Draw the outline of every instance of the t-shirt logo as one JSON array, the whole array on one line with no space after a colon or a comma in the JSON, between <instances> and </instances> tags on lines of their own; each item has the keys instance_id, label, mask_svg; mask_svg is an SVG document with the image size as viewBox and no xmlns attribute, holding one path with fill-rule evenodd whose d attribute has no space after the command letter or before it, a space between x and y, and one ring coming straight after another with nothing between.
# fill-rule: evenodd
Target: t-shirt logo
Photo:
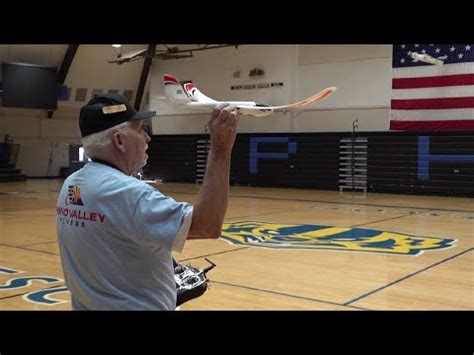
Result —
<instances>
[{"instance_id":1,"label":"t-shirt logo","mask_svg":"<svg viewBox=\"0 0 474 355\"><path fill-rule=\"evenodd\" d=\"M74 185L72 186L68 186L68 195L66 199L66 205L70 204L83 206L84 205L81 198L81 193L79 185Z\"/></svg>"}]
</instances>

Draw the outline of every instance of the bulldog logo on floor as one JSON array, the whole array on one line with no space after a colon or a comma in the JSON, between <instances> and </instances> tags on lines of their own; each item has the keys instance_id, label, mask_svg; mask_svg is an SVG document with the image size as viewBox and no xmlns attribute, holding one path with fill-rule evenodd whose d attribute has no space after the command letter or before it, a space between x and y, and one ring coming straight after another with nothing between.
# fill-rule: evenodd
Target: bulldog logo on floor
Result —
<instances>
[{"instance_id":1,"label":"bulldog logo on floor","mask_svg":"<svg viewBox=\"0 0 474 355\"><path fill-rule=\"evenodd\" d=\"M345 228L319 225L297 224L279 224L263 222L247 221L227 224L223 225L221 238L232 244L244 245L277 249L322 249L356 251L387 253L394 254L419 255L428 250L449 248L455 245L456 239L451 239L415 236L400 233L357 228Z\"/></svg>"}]
</instances>

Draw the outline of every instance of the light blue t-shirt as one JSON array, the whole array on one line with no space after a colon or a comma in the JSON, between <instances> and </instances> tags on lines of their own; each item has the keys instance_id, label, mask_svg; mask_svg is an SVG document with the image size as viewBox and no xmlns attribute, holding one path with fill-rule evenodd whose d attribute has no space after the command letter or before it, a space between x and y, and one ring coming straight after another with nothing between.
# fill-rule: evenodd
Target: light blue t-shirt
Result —
<instances>
[{"instance_id":1,"label":"light blue t-shirt","mask_svg":"<svg viewBox=\"0 0 474 355\"><path fill-rule=\"evenodd\" d=\"M57 230L62 264L67 286L71 293L72 309L109 310L174 310L176 305L176 289L171 250L181 251L184 246L192 219L192 206L186 203L179 203L161 193L144 182L129 176L110 166L96 162L89 162L84 167L67 178L62 186L57 203Z\"/></svg>"}]
</instances>

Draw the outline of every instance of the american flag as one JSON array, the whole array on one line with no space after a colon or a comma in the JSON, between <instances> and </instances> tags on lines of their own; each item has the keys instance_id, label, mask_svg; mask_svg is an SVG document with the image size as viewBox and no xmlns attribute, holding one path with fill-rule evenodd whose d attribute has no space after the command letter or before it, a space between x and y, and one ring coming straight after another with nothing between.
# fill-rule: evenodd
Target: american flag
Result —
<instances>
[{"instance_id":1,"label":"american flag","mask_svg":"<svg viewBox=\"0 0 474 355\"><path fill-rule=\"evenodd\" d=\"M390 130L467 130L474 129L474 45L466 44L451 44L447 45L427 44L393 45L392 86L392 91L390 117ZM443 61L444 65L436 65L423 62L413 58L411 54L415 52L421 55L426 54L432 57Z\"/></svg>"}]
</instances>

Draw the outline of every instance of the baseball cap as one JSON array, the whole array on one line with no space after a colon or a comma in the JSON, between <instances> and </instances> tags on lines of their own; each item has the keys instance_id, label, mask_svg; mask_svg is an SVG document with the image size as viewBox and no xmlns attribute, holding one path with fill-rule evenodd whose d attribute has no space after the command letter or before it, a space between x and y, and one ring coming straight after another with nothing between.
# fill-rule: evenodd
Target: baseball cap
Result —
<instances>
[{"instance_id":1,"label":"baseball cap","mask_svg":"<svg viewBox=\"0 0 474 355\"><path fill-rule=\"evenodd\" d=\"M145 119L150 118L156 115L156 111L149 111L137 112L125 97L116 93L108 93L94 96L86 105L81 108L79 122L82 137L102 131L127 121Z\"/></svg>"}]
</instances>

